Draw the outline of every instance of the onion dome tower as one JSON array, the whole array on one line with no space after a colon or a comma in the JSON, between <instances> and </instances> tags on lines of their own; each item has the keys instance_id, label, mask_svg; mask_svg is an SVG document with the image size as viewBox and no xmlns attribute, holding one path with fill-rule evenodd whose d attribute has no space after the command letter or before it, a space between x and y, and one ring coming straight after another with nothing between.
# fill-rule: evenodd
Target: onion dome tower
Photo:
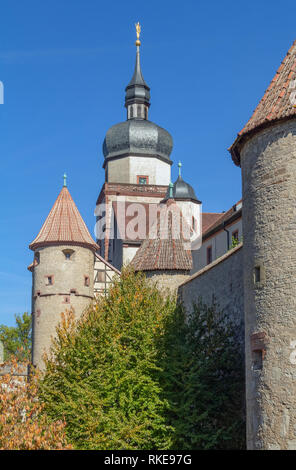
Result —
<instances>
[{"instance_id":1,"label":"onion dome tower","mask_svg":"<svg viewBox=\"0 0 296 470\"><path fill-rule=\"evenodd\" d=\"M150 89L143 77L140 61L140 33L141 29L139 23L136 26L137 39L136 44L136 58L134 71L132 77L125 90L126 121L113 125L107 132L103 144L105 182L97 199L96 206L97 228L103 218L107 222L103 230L97 230L97 240L100 246L100 254L119 270L132 259L141 242L140 240L131 240L124 227L120 239L115 240L112 234L122 224L119 220L117 203L121 198L125 198L126 204L139 203L149 212L149 205L157 204L164 198L171 179L171 168L172 162L170 158L173 146L173 141L169 132L148 119L148 115L150 107ZM121 214L125 211L121 209Z\"/></svg>"},{"instance_id":2,"label":"onion dome tower","mask_svg":"<svg viewBox=\"0 0 296 470\"><path fill-rule=\"evenodd\" d=\"M282 63L250 119L238 135L230 150L234 163L241 167L243 192L243 237L245 332L247 437L247 445L249 449L296 449L296 358L296 317L295 313L296 293L296 268L295 257L296 235L295 225L296 205L296 40Z\"/></svg>"},{"instance_id":3,"label":"onion dome tower","mask_svg":"<svg viewBox=\"0 0 296 470\"><path fill-rule=\"evenodd\" d=\"M106 170L106 181L111 182L131 184L168 185L170 180L170 167L172 163L170 156L173 145L172 138L168 131L148 120L148 113L150 105L150 89L143 77L140 62L140 27L139 22L136 26L137 31L136 52L136 62L133 76L126 88L125 105L127 112L127 120L111 127L107 132L103 145L104 162L103 166Z\"/></svg>"},{"instance_id":4,"label":"onion dome tower","mask_svg":"<svg viewBox=\"0 0 296 470\"><path fill-rule=\"evenodd\" d=\"M42 369L43 365L42 355L44 351L48 351L51 343L51 337L55 335L55 329L61 318L61 313L72 308L76 317L79 317L92 300L94 296L94 253L98 250L98 246L92 238L66 186L66 175L64 175L64 185L39 233L29 247L34 253L34 261L28 268L32 273L33 278L32 287L32 320L33 328L32 363Z\"/></svg>"}]
</instances>

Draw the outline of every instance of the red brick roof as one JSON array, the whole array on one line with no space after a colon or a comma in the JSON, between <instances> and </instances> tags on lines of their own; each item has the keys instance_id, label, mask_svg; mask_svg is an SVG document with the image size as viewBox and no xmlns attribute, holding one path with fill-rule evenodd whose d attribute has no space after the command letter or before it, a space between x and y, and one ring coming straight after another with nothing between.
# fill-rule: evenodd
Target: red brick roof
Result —
<instances>
[{"instance_id":1,"label":"red brick roof","mask_svg":"<svg viewBox=\"0 0 296 470\"><path fill-rule=\"evenodd\" d=\"M281 64L269 86L250 119L244 127L239 133L235 141L229 150L235 163L238 165L240 164L240 145L243 137L259 128L264 127L279 120L296 117L296 109L293 105L294 100L291 99L291 93L296 92L296 86L292 83L296 78L296 39Z\"/></svg>"},{"instance_id":2,"label":"red brick roof","mask_svg":"<svg viewBox=\"0 0 296 470\"><path fill-rule=\"evenodd\" d=\"M159 220L157 226L157 234L156 238L151 238L144 240L131 262L131 264L136 271L172 270L181 271L190 271L192 268L192 258L191 251L185 249L183 237L173 238L172 233L173 224L172 220L174 216L174 206L176 206L176 216L180 218L180 211L174 202L171 207L171 218L169 215L169 219L168 227L163 227L161 230Z\"/></svg>"},{"instance_id":3,"label":"red brick roof","mask_svg":"<svg viewBox=\"0 0 296 470\"><path fill-rule=\"evenodd\" d=\"M37 236L29 246L30 249L34 250L42 246L53 245L59 243L84 246L95 251L99 248L92 238L74 202L67 188L68 187L63 187L52 208L39 233Z\"/></svg>"}]
</instances>

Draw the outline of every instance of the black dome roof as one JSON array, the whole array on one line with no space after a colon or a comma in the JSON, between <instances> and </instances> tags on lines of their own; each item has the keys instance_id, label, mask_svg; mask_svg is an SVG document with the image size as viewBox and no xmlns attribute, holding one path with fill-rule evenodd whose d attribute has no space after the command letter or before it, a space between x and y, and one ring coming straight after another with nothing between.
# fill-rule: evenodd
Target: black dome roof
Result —
<instances>
[{"instance_id":1,"label":"black dome roof","mask_svg":"<svg viewBox=\"0 0 296 470\"><path fill-rule=\"evenodd\" d=\"M167 193L163 201L166 201L171 198L175 199L176 200L183 200L181 199L187 200L189 199L197 202L200 203L200 202L196 196L195 192L191 185L187 183L182 179L181 175L179 175L178 178L174 184L172 190L172 197L170 195L170 188L168 188Z\"/></svg>"},{"instance_id":2,"label":"black dome roof","mask_svg":"<svg viewBox=\"0 0 296 470\"><path fill-rule=\"evenodd\" d=\"M144 119L133 119L119 123L111 127L107 132L103 145L103 152L105 159L108 159L120 156L126 154L134 154L152 155L166 161L171 162L170 157L173 145L173 141L169 132L152 122Z\"/></svg>"}]
</instances>

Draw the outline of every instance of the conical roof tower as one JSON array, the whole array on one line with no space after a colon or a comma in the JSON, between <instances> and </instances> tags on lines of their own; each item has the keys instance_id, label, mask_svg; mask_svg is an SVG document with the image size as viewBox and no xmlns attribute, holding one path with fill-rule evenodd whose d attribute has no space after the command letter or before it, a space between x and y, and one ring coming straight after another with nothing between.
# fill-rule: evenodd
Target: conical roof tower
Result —
<instances>
[{"instance_id":1,"label":"conical roof tower","mask_svg":"<svg viewBox=\"0 0 296 470\"><path fill-rule=\"evenodd\" d=\"M59 244L70 244L84 246L95 251L98 249L98 245L93 240L76 206L66 185L66 177L64 177L64 185L57 198L39 233L29 246L30 250L34 250L40 247Z\"/></svg>"}]
</instances>

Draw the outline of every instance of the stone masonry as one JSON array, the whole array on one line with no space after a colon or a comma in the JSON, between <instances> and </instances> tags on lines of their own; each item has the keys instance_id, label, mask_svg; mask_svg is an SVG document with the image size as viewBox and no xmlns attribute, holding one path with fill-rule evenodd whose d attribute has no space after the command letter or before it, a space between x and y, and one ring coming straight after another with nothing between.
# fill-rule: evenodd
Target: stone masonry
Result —
<instances>
[{"instance_id":1,"label":"stone masonry","mask_svg":"<svg viewBox=\"0 0 296 470\"><path fill-rule=\"evenodd\" d=\"M226 313L228 318L233 322L236 327L242 351L244 350L244 319L243 300L244 296L243 289L243 252L242 243L204 268L193 275L179 286L178 295L188 313L192 309L193 303L197 303L200 297L205 304L211 305L214 297L218 308Z\"/></svg>"},{"instance_id":2,"label":"stone masonry","mask_svg":"<svg viewBox=\"0 0 296 470\"><path fill-rule=\"evenodd\" d=\"M93 281L94 277L94 254L90 249L80 246L64 245L48 246L39 249L40 263L34 266L33 277L32 302L33 322L33 354L32 363L42 368L43 363L42 358L43 352L49 350L51 339L55 334L55 329L61 318L61 313L71 309L79 317L93 299L94 293ZM74 251L70 259L66 259L65 255L63 251L68 249ZM48 284L48 276L52 276L52 285Z\"/></svg>"},{"instance_id":3,"label":"stone masonry","mask_svg":"<svg viewBox=\"0 0 296 470\"><path fill-rule=\"evenodd\" d=\"M249 449L296 449L296 362L295 358L296 334L296 206L296 120L279 123L260 132L246 142L241 152L241 160L243 187L244 215L243 219L244 257L245 321L246 325L246 356L247 442Z\"/></svg>"}]
</instances>

